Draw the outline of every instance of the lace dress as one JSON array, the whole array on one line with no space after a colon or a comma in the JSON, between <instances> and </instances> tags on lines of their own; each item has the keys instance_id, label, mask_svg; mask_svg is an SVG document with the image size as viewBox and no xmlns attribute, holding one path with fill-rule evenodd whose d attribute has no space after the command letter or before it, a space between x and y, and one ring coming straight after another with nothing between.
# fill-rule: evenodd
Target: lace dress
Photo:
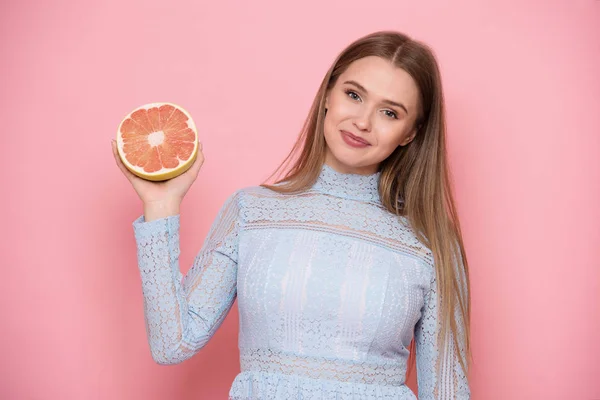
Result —
<instances>
[{"instance_id":1,"label":"lace dress","mask_svg":"<svg viewBox=\"0 0 600 400\"><path fill-rule=\"evenodd\" d=\"M377 190L379 173L367 176L339 173L325 164L314 187L302 194L281 194L258 186L238 190L227 199L213 223L202 247L185 277L179 271L179 215L146 222L141 215L133 224L143 291L146 327L152 355L158 364L175 364L190 358L204 346L219 327L237 298L239 313L239 344L241 370L229 390L229 399L407 399L417 399L405 383L406 367L411 339L415 336L419 399L469 399L471 390L456 358L442 359L436 340L438 326L436 280L431 252L417 240L404 218L393 215L382 207ZM447 340L451 356L456 343ZM437 372L441 369L442 380L437 380Z\"/></svg>"}]
</instances>

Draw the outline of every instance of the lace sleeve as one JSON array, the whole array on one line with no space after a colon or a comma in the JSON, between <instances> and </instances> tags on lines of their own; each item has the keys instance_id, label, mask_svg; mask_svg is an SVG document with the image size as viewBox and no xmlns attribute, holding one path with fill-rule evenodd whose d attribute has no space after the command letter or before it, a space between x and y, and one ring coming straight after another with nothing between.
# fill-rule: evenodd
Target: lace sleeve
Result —
<instances>
[{"instance_id":1,"label":"lace sleeve","mask_svg":"<svg viewBox=\"0 0 600 400\"><path fill-rule=\"evenodd\" d=\"M419 400L470 400L470 391L469 384L455 352L456 343L449 331L443 343L444 349L440 348L437 339L440 333L441 324L438 313L438 292L435 268L434 268L429 289L425 297L421 318L415 327L416 361ZM459 343L461 354L464 358L464 343ZM459 335L462 339L461 323L458 323ZM460 315L457 304L455 315Z\"/></svg>"},{"instance_id":2,"label":"lace sleeve","mask_svg":"<svg viewBox=\"0 0 600 400\"><path fill-rule=\"evenodd\" d=\"M236 296L237 258L239 217L238 192L228 198L215 219L204 242L191 267L184 278L179 269L179 229L180 219L179 215L146 222L141 215L133 224L137 247L138 264L141 276L146 330L152 356L158 364L176 364L190 358L204 346L222 323L232 306Z\"/></svg>"}]
</instances>

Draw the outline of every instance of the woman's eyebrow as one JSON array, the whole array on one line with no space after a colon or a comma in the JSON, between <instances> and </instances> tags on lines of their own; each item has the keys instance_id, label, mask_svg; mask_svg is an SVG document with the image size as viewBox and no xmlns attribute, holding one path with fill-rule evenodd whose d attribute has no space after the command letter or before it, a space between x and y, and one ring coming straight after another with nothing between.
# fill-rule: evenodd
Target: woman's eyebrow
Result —
<instances>
[{"instance_id":1,"label":"woman's eyebrow","mask_svg":"<svg viewBox=\"0 0 600 400\"><path fill-rule=\"evenodd\" d=\"M344 82L344 84L349 84L354 86L365 93L366 94L368 94L368 92L364 86L353 80L349 80ZM408 116L408 111L406 107L403 104L395 102L391 100L385 99L383 102L393 106L398 107L404 110Z\"/></svg>"}]
</instances>

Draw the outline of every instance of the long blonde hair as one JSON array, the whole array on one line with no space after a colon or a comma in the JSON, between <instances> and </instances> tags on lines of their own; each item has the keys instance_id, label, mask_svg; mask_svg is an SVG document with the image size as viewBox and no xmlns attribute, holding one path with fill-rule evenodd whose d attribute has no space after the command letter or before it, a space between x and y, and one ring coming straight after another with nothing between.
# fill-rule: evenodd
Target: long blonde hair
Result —
<instances>
[{"instance_id":1,"label":"long blonde hair","mask_svg":"<svg viewBox=\"0 0 600 400\"><path fill-rule=\"evenodd\" d=\"M433 255L437 278L438 297L440 301L441 332L437 339L440 349L447 349L443 342L448 330L457 343L461 331L464 342L465 357L461 356L459 346L453 346L466 377L469 369L471 356L470 333L470 287L467 261L458 217L452 192L452 185L447 163L445 111L440 72L433 51L426 45L398 32L383 31L370 34L355 41L340 53L323 79L298 139L287 157L268 180L282 170L287 172L283 177L275 182L276 186L264 183L260 185L282 193L300 192L311 187L317 180L325 159L326 147L324 136L325 99L328 92L352 62L368 56L376 56L387 60L409 73L416 83L420 93L420 116L416 122L418 131L413 141L405 146L399 146L380 166L379 194L382 204L389 212L406 217L421 242L429 248ZM410 347L409 376L415 360L415 344L413 339Z\"/></svg>"}]
</instances>

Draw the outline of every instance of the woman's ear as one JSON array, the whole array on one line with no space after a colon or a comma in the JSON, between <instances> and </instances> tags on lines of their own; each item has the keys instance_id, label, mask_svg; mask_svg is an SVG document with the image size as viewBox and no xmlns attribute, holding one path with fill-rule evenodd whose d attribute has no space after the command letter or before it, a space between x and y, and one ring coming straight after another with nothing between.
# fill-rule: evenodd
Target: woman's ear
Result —
<instances>
[{"instance_id":1,"label":"woman's ear","mask_svg":"<svg viewBox=\"0 0 600 400\"><path fill-rule=\"evenodd\" d=\"M413 141L420 128L420 124L419 126L414 128L408 136L401 142L400 146L405 146L409 144L409 143Z\"/></svg>"},{"instance_id":2,"label":"woman's ear","mask_svg":"<svg viewBox=\"0 0 600 400\"><path fill-rule=\"evenodd\" d=\"M331 88L330 88L326 90L324 98L324 108L327 109L329 108L329 98L331 94Z\"/></svg>"},{"instance_id":3,"label":"woman's ear","mask_svg":"<svg viewBox=\"0 0 600 400\"><path fill-rule=\"evenodd\" d=\"M422 123L418 123L413 129L409 136L405 139L405 144L402 145L404 146L408 144L413 141L416 136L421 129L422 125Z\"/></svg>"},{"instance_id":4,"label":"woman's ear","mask_svg":"<svg viewBox=\"0 0 600 400\"><path fill-rule=\"evenodd\" d=\"M414 135L411 135L404 139L404 140L401 144L401 146L405 146L409 144L414 138Z\"/></svg>"}]
</instances>

